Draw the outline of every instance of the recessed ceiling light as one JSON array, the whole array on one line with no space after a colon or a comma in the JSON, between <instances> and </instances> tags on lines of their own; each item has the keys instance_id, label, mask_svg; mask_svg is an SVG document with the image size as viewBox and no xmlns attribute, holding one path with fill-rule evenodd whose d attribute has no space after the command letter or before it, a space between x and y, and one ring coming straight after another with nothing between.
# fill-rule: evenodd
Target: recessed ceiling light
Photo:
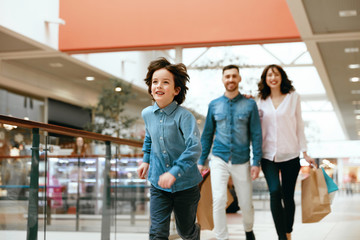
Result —
<instances>
[{"instance_id":1,"label":"recessed ceiling light","mask_svg":"<svg viewBox=\"0 0 360 240\"><path fill-rule=\"evenodd\" d=\"M355 69L360 68L360 64L350 64L349 63L348 68L353 69Z\"/></svg>"},{"instance_id":2,"label":"recessed ceiling light","mask_svg":"<svg viewBox=\"0 0 360 240\"><path fill-rule=\"evenodd\" d=\"M357 47L348 47L350 48L345 48L344 51L346 53L354 53L359 52L359 48Z\"/></svg>"},{"instance_id":3,"label":"recessed ceiling light","mask_svg":"<svg viewBox=\"0 0 360 240\"><path fill-rule=\"evenodd\" d=\"M351 93L354 94L360 94L360 90L351 90Z\"/></svg>"},{"instance_id":4,"label":"recessed ceiling light","mask_svg":"<svg viewBox=\"0 0 360 240\"><path fill-rule=\"evenodd\" d=\"M91 81L95 80L95 77L91 76L87 76L86 79L87 81Z\"/></svg>"},{"instance_id":5,"label":"recessed ceiling light","mask_svg":"<svg viewBox=\"0 0 360 240\"><path fill-rule=\"evenodd\" d=\"M358 135L360 136L360 131L358 131Z\"/></svg>"},{"instance_id":6,"label":"recessed ceiling light","mask_svg":"<svg viewBox=\"0 0 360 240\"><path fill-rule=\"evenodd\" d=\"M360 120L360 115L356 115L355 118L358 120Z\"/></svg>"},{"instance_id":7,"label":"recessed ceiling light","mask_svg":"<svg viewBox=\"0 0 360 240\"><path fill-rule=\"evenodd\" d=\"M117 92L121 92L122 90L122 88L120 87L116 87L115 90Z\"/></svg>"},{"instance_id":8,"label":"recessed ceiling light","mask_svg":"<svg viewBox=\"0 0 360 240\"><path fill-rule=\"evenodd\" d=\"M351 77L350 80L352 82L359 82L360 80L360 78L358 77Z\"/></svg>"},{"instance_id":9,"label":"recessed ceiling light","mask_svg":"<svg viewBox=\"0 0 360 240\"><path fill-rule=\"evenodd\" d=\"M339 16L342 17L352 17L357 16L357 11L355 10L343 10L339 11Z\"/></svg>"},{"instance_id":10,"label":"recessed ceiling light","mask_svg":"<svg viewBox=\"0 0 360 240\"><path fill-rule=\"evenodd\" d=\"M50 66L54 68L59 68L63 67L63 64L58 62L53 62L55 63L49 63L49 67Z\"/></svg>"}]
</instances>

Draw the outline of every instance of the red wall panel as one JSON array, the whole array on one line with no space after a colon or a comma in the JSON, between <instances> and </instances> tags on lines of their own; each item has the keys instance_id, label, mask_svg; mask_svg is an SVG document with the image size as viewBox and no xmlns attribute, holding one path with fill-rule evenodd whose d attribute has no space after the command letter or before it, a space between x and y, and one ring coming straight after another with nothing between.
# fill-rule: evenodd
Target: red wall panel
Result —
<instances>
[{"instance_id":1,"label":"red wall panel","mask_svg":"<svg viewBox=\"0 0 360 240\"><path fill-rule=\"evenodd\" d=\"M137 49L148 49L165 48L179 45L184 46L207 46L218 45L269 42L300 41L300 35L288 8L286 0L102 0L60 0L60 17L66 21L65 25L60 26L59 47L61 51L70 52L86 52L109 51Z\"/></svg>"}]
</instances>

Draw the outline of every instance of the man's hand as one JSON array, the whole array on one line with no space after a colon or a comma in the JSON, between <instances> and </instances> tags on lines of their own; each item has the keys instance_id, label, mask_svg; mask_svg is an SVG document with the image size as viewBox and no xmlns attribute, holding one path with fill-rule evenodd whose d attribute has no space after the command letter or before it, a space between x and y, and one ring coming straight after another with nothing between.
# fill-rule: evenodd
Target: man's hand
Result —
<instances>
[{"instance_id":1,"label":"man's hand","mask_svg":"<svg viewBox=\"0 0 360 240\"><path fill-rule=\"evenodd\" d=\"M251 169L251 176L252 180L256 180L254 179L258 178L260 171L260 167L256 166L252 166Z\"/></svg>"},{"instance_id":2,"label":"man's hand","mask_svg":"<svg viewBox=\"0 0 360 240\"><path fill-rule=\"evenodd\" d=\"M161 175L160 175L158 183L160 187L165 188L171 188L171 187L174 183L176 180L176 179L171 173L167 172L165 173Z\"/></svg>"},{"instance_id":3,"label":"man's hand","mask_svg":"<svg viewBox=\"0 0 360 240\"><path fill-rule=\"evenodd\" d=\"M145 179L145 177L148 171L149 167L149 163L146 163L144 162L138 167L137 172L138 174L141 179Z\"/></svg>"},{"instance_id":4,"label":"man's hand","mask_svg":"<svg viewBox=\"0 0 360 240\"><path fill-rule=\"evenodd\" d=\"M204 169L204 165L197 165L198 167L199 172L200 172L201 174Z\"/></svg>"}]
</instances>

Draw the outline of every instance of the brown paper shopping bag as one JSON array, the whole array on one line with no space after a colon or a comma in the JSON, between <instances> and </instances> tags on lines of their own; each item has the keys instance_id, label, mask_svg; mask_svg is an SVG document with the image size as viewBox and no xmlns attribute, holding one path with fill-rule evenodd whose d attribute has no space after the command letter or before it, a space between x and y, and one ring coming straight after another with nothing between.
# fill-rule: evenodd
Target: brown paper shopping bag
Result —
<instances>
[{"instance_id":1,"label":"brown paper shopping bag","mask_svg":"<svg viewBox=\"0 0 360 240\"><path fill-rule=\"evenodd\" d=\"M330 204L330 200L325 179L321 168L314 170L310 170L309 177L302 180L301 204L302 208L302 223L311 223L318 222L331 212Z\"/></svg>"},{"instance_id":2,"label":"brown paper shopping bag","mask_svg":"<svg viewBox=\"0 0 360 240\"><path fill-rule=\"evenodd\" d=\"M207 171L203 173L203 180L200 184L200 189L201 197L198 204L197 215L197 221L200 225L202 230L212 230L214 227L213 219L212 198L210 172L208 169ZM227 205L225 206L229 206L233 202L233 198L231 194L228 189L227 194Z\"/></svg>"}]
</instances>

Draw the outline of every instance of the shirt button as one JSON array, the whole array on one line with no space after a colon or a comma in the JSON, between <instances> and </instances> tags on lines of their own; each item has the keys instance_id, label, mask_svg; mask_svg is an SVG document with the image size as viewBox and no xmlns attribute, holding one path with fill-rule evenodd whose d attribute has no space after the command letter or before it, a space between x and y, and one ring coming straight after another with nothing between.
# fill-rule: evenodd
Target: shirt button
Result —
<instances>
[{"instance_id":1,"label":"shirt button","mask_svg":"<svg viewBox=\"0 0 360 240\"><path fill-rule=\"evenodd\" d=\"M178 173L178 177L182 176L180 175L182 174Z\"/></svg>"},{"instance_id":2,"label":"shirt button","mask_svg":"<svg viewBox=\"0 0 360 240\"><path fill-rule=\"evenodd\" d=\"M164 139L162 138L164 137L160 137L160 140Z\"/></svg>"},{"instance_id":3,"label":"shirt button","mask_svg":"<svg viewBox=\"0 0 360 240\"><path fill-rule=\"evenodd\" d=\"M160 122L163 122L163 120L160 120Z\"/></svg>"},{"instance_id":4,"label":"shirt button","mask_svg":"<svg viewBox=\"0 0 360 240\"><path fill-rule=\"evenodd\" d=\"M160 112L163 112L163 110L160 110Z\"/></svg>"},{"instance_id":5,"label":"shirt button","mask_svg":"<svg viewBox=\"0 0 360 240\"><path fill-rule=\"evenodd\" d=\"M167 164L166 167L169 167L169 164Z\"/></svg>"},{"instance_id":6,"label":"shirt button","mask_svg":"<svg viewBox=\"0 0 360 240\"><path fill-rule=\"evenodd\" d=\"M163 152L164 153L166 153L165 149Z\"/></svg>"}]
</instances>

